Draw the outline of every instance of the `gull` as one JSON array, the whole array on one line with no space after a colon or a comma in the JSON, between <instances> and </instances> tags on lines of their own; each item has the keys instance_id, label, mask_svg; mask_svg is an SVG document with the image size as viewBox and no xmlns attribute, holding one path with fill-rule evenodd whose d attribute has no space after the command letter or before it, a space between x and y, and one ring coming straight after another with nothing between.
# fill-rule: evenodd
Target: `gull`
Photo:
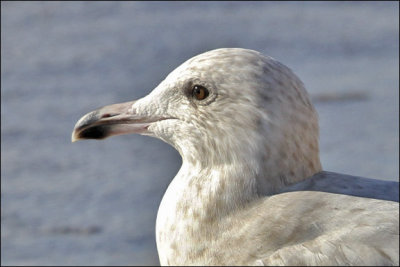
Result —
<instances>
[{"instance_id":1,"label":"gull","mask_svg":"<svg viewBox=\"0 0 400 267\"><path fill-rule=\"evenodd\" d=\"M156 137L173 146L182 156L182 166L167 188L158 211L156 223L156 242L161 265L399 265L399 183L322 171L319 155L319 129L317 113L301 80L286 66L274 59L253 50L238 48L222 48L203 53L188 60L173 71L148 95L135 101L106 106L86 114L76 123L72 135L72 142L82 139L103 139L111 136L134 133Z\"/></svg>"}]
</instances>

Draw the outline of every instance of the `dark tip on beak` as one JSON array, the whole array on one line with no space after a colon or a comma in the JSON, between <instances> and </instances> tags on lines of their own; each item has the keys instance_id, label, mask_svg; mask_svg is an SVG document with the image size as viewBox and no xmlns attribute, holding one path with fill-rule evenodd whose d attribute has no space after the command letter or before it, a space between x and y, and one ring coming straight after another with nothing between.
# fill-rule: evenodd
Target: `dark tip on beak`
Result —
<instances>
[{"instance_id":1,"label":"dark tip on beak","mask_svg":"<svg viewBox=\"0 0 400 267\"><path fill-rule=\"evenodd\" d=\"M110 130L108 126L94 126L96 127L89 128L85 130L84 130L78 134L77 139L103 139L107 137ZM74 139L73 142L75 141Z\"/></svg>"},{"instance_id":2,"label":"dark tip on beak","mask_svg":"<svg viewBox=\"0 0 400 267\"><path fill-rule=\"evenodd\" d=\"M74 142L83 139L103 139L114 135L130 133L135 133L135 129L133 125L137 120L135 114L130 111L134 101L129 102L120 103L102 107L86 114L77 122L72 133L71 141Z\"/></svg>"},{"instance_id":3,"label":"dark tip on beak","mask_svg":"<svg viewBox=\"0 0 400 267\"><path fill-rule=\"evenodd\" d=\"M107 131L106 126L101 125L97 126L89 127L92 125L98 121L99 121L100 117L104 116L101 116L99 110L98 110L91 112L81 118L77 123L74 128L74 130L72 134L72 142L74 142L80 139L102 139L106 137L106 133Z\"/></svg>"}]
</instances>

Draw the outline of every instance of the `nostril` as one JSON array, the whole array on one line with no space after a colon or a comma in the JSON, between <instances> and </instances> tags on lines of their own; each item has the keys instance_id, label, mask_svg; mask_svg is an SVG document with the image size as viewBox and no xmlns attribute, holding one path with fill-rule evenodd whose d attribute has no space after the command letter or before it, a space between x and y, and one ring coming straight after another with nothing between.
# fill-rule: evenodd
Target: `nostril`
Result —
<instances>
[{"instance_id":1,"label":"nostril","mask_svg":"<svg viewBox=\"0 0 400 267\"><path fill-rule=\"evenodd\" d=\"M111 114L113 113L106 113L102 115L101 118L106 118L113 117L119 115L117 113Z\"/></svg>"}]
</instances>

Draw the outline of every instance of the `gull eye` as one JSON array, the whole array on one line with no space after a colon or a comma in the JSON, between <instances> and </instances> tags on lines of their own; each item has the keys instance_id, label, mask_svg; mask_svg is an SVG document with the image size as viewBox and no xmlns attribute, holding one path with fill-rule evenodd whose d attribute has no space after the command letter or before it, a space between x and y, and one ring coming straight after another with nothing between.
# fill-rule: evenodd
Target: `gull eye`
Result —
<instances>
[{"instance_id":1,"label":"gull eye","mask_svg":"<svg viewBox=\"0 0 400 267\"><path fill-rule=\"evenodd\" d=\"M192 90L192 96L194 97L198 100L203 100L208 97L209 93L208 89L204 87L199 85L195 85Z\"/></svg>"}]
</instances>

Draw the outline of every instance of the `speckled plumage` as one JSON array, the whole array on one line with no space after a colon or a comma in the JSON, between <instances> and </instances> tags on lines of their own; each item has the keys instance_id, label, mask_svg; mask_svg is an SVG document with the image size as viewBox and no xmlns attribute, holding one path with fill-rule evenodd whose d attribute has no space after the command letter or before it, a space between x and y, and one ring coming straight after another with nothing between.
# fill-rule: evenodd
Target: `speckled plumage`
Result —
<instances>
[{"instance_id":1,"label":"speckled plumage","mask_svg":"<svg viewBox=\"0 0 400 267\"><path fill-rule=\"evenodd\" d=\"M72 139L99 138L132 132L150 135L161 139L174 146L183 158L182 167L167 189L159 208L156 226L157 246L161 265L399 265L399 217L398 191L386 189L398 187L398 183L389 184L376 180L353 179L349 176L322 172L319 159L318 130L318 118L301 81L284 65L255 51L237 48L224 48L210 51L189 59L175 70L147 96L134 102L119 104L112 114L113 105L85 115L76 125ZM210 93L205 100L197 100L191 96L191 88L197 84L206 87ZM380 188L390 190L381 194L373 188Z\"/></svg>"}]
</instances>

